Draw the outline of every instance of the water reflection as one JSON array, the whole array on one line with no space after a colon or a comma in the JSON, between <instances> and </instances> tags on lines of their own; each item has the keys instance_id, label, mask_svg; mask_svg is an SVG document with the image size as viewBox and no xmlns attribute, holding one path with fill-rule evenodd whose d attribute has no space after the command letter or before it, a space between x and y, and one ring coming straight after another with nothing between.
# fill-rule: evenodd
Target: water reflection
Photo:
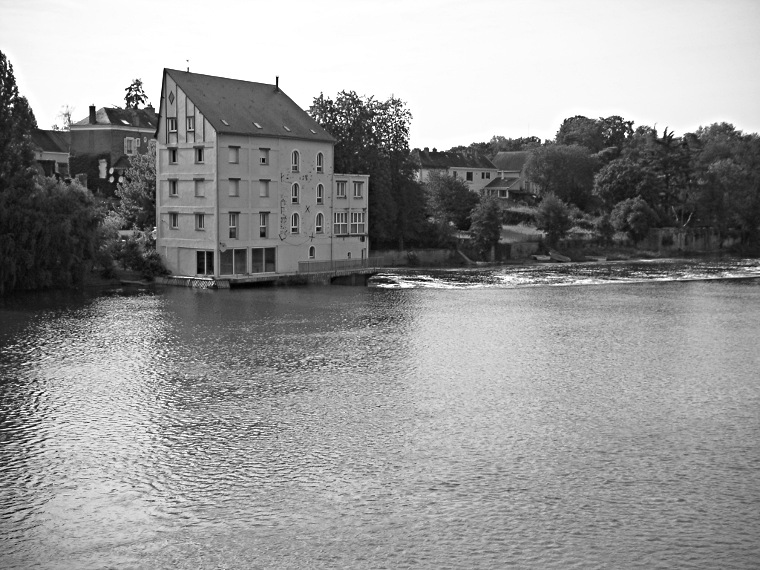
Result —
<instances>
[{"instance_id":1,"label":"water reflection","mask_svg":"<svg viewBox=\"0 0 760 570\"><path fill-rule=\"evenodd\" d=\"M504 288L498 272L486 274L477 289L446 285L478 281L476 272L448 273L432 287L266 289L210 292L182 289L7 302L0 310L0 566L7 568L48 567L220 568L247 567L544 567L715 566L752 567L758 555L760 489L753 475L760 466L756 335L760 306L760 281L647 282L607 287ZM408 273L389 276L402 284Z\"/></svg>"}]
</instances>

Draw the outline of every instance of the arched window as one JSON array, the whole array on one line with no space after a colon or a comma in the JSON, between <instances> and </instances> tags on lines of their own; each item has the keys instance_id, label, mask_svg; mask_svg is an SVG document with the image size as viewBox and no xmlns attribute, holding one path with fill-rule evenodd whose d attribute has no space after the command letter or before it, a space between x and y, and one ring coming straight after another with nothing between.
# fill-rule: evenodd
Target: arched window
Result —
<instances>
[{"instance_id":1,"label":"arched window","mask_svg":"<svg viewBox=\"0 0 760 570\"><path fill-rule=\"evenodd\" d=\"M324 170L324 157L323 155L320 151L316 156L316 171L321 174Z\"/></svg>"},{"instance_id":2,"label":"arched window","mask_svg":"<svg viewBox=\"0 0 760 570\"><path fill-rule=\"evenodd\" d=\"M321 213L317 213L316 217L315 226L315 232L318 233L323 233L324 227L324 215L320 212Z\"/></svg>"},{"instance_id":3,"label":"arched window","mask_svg":"<svg viewBox=\"0 0 760 570\"><path fill-rule=\"evenodd\" d=\"M324 187L321 183L317 185L316 190L316 203L319 204L323 204L324 202Z\"/></svg>"},{"instance_id":4,"label":"arched window","mask_svg":"<svg viewBox=\"0 0 760 570\"><path fill-rule=\"evenodd\" d=\"M291 217L291 233L296 234L300 233L299 232L300 222L300 217L298 213L293 213Z\"/></svg>"},{"instance_id":5,"label":"arched window","mask_svg":"<svg viewBox=\"0 0 760 570\"><path fill-rule=\"evenodd\" d=\"M316 255L316 251L315 246L310 246L309 249L309 254L308 252L309 259L315 259Z\"/></svg>"},{"instance_id":6,"label":"arched window","mask_svg":"<svg viewBox=\"0 0 760 570\"><path fill-rule=\"evenodd\" d=\"M293 149L291 157L292 158L291 163L291 168L292 172L299 172L300 164L300 155L298 151Z\"/></svg>"},{"instance_id":7,"label":"arched window","mask_svg":"<svg viewBox=\"0 0 760 570\"><path fill-rule=\"evenodd\" d=\"M291 203L294 204L298 204L299 202L299 198L300 188L298 183L294 183L291 188Z\"/></svg>"}]
</instances>

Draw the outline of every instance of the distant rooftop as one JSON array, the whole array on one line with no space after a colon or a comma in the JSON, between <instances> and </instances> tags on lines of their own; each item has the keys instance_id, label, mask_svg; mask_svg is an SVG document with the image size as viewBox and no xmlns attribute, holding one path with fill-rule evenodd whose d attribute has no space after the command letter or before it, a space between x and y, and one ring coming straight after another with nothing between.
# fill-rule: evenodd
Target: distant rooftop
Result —
<instances>
[{"instance_id":1,"label":"distant rooftop","mask_svg":"<svg viewBox=\"0 0 760 570\"><path fill-rule=\"evenodd\" d=\"M525 151L504 151L499 153L491 160L498 170L520 172L523 168L529 156L529 152Z\"/></svg>"},{"instance_id":2,"label":"distant rooftop","mask_svg":"<svg viewBox=\"0 0 760 570\"><path fill-rule=\"evenodd\" d=\"M492 169L496 168L493 163L484 156L478 154L468 153L448 152L436 151L434 148L431 152L427 147L421 150L416 148L411 152L414 159L421 168L430 169L467 168Z\"/></svg>"},{"instance_id":3,"label":"distant rooftop","mask_svg":"<svg viewBox=\"0 0 760 570\"><path fill-rule=\"evenodd\" d=\"M152 107L148 107L141 109L124 109L118 108L102 107L95 112L95 124L100 125L128 126L138 128L155 129L157 125L157 115L155 111ZM93 124L89 116L71 125L74 128Z\"/></svg>"},{"instance_id":4,"label":"distant rooftop","mask_svg":"<svg viewBox=\"0 0 760 570\"><path fill-rule=\"evenodd\" d=\"M70 133L66 131L60 131L36 129L32 131L32 142L37 149L45 152L68 153L70 144Z\"/></svg>"}]
</instances>

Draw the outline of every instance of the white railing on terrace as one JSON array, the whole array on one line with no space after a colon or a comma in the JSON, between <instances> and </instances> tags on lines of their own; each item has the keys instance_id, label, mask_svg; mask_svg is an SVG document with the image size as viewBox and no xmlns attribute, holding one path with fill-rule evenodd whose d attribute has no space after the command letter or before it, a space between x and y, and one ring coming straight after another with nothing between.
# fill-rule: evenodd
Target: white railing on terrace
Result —
<instances>
[{"instance_id":1,"label":"white railing on terrace","mask_svg":"<svg viewBox=\"0 0 760 570\"><path fill-rule=\"evenodd\" d=\"M298 261L298 273L310 273L351 270L366 269L380 267L384 267L384 258L380 257L373 257L362 259L350 259L323 261Z\"/></svg>"}]
</instances>

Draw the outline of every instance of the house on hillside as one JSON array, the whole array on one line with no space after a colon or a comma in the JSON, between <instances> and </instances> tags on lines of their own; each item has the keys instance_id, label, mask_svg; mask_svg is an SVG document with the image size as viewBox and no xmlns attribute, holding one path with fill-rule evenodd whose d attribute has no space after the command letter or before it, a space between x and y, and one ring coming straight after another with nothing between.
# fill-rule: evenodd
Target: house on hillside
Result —
<instances>
[{"instance_id":1,"label":"house on hillside","mask_svg":"<svg viewBox=\"0 0 760 570\"><path fill-rule=\"evenodd\" d=\"M444 173L464 181L470 190L480 193L497 175L497 169L491 161L481 155L471 153L443 152L427 148L421 149L414 149L411 154L412 158L417 167L416 177L417 181L423 183L427 181L430 172Z\"/></svg>"},{"instance_id":2,"label":"house on hillside","mask_svg":"<svg viewBox=\"0 0 760 570\"><path fill-rule=\"evenodd\" d=\"M88 117L71 125L70 135L71 169L73 175L86 174L88 187L111 194L120 177L129 166L129 157L139 153L143 154L149 150L149 141L154 138L157 126L157 115L152 106L141 109L101 108L96 110L95 105L90 105Z\"/></svg>"},{"instance_id":3,"label":"house on hillside","mask_svg":"<svg viewBox=\"0 0 760 570\"><path fill-rule=\"evenodd\" d=\"M486 194L504 199L515 200L531 201L533 195L538 192L538 188L527 179L525 168L529 155L527 151L498 152L491 161L498 170L498 176L486 188Z\"/></svg>"},{"instance_id":4,"label":"house on hillside","mask_svg":"<svg viewBox=\"0 0 760 570\"><path fill-rule=\"evenodd\" d=\"M41 173L48 177L65 178L69 178L69 155L70 133L66 131L62 131L35 129L32 132L32 141L36 164Z\"/></svg>"},{"instance_id":5,"label":"house on hillside","mask_svg":"<svg viewBox=\"0 0 760 570\"><path fill-rule=\"evenodd\" d=\"M244 277L248 275L296 273L314 263L368 258L368 175L343 175L333 172L335 139L275 85L259 83L164 69L157 132L157 183L156 202L157 248L167 268L177 276Z\"/></svg>"}]
</instances>

